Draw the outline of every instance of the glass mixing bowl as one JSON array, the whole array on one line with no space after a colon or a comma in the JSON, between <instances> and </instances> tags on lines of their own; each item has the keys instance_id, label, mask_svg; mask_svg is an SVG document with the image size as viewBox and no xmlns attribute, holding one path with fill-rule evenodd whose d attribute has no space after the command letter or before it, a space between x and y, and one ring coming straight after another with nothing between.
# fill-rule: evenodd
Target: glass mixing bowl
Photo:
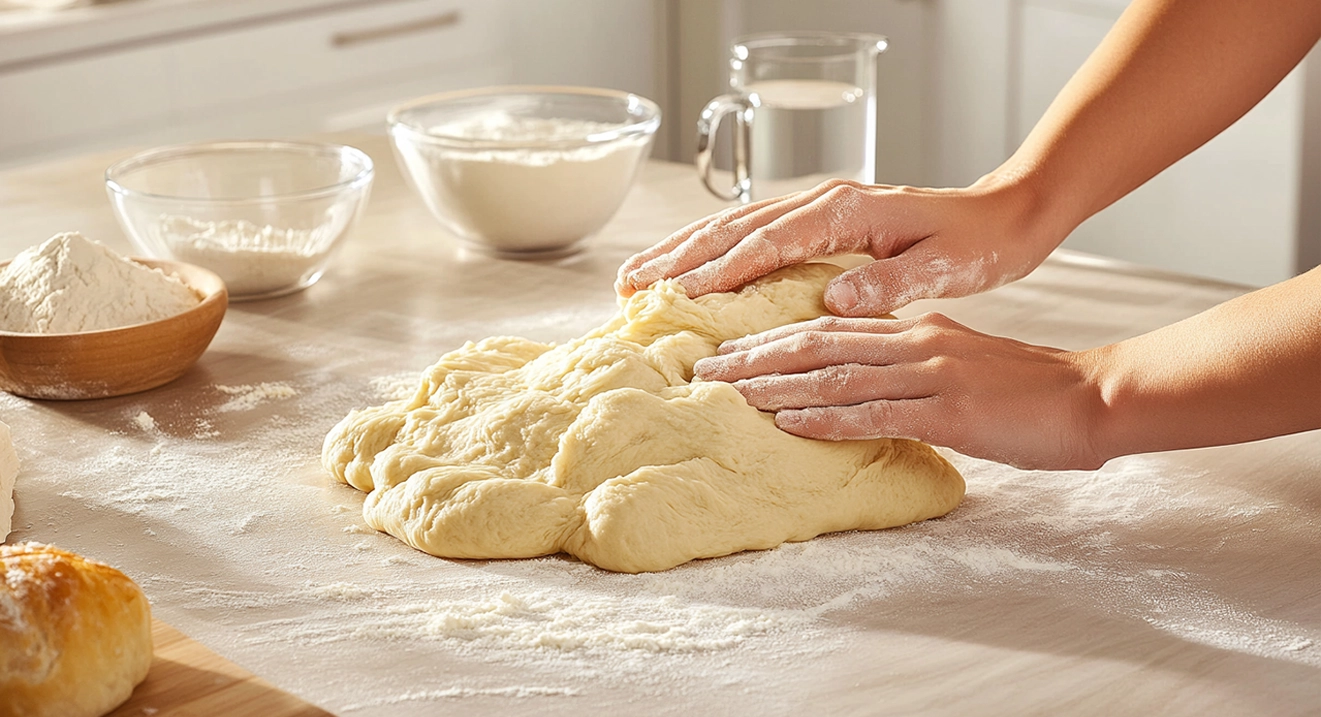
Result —
<instances>
[{"instance_id":1,"label":"glass mixing bowl","mask_svg":"<svg viewBox=\"0 0 1321 717\"><path fill-rule=\"evenodd\" d=\"M439 222L472 247L501 256L517 258L541 258L576 252L582 240L597 232L617 211L645 160L662 116L656 103L631 93L597 88L527 86L506 86L457 91L421 98L392 109L387 119L396 158L410 184Z\"/></svg>"},{"instance_id":2,"label":"glass mixing bowl","mask_svg":"<svg viewBox=\"0 0 1321 717\"><path fill-rule=\"evenodd\" d=\"M333 254L363 212L373 179L373 163L363 151L343 145L271 141L237 141L186 144L149 150L111 166L106 173L107 191L119 222L134 244L148 256L186 262L207 268L222 277L232 300L238 301L281 296L309 287L321 277Z\"/></svg>"}]
</instances>

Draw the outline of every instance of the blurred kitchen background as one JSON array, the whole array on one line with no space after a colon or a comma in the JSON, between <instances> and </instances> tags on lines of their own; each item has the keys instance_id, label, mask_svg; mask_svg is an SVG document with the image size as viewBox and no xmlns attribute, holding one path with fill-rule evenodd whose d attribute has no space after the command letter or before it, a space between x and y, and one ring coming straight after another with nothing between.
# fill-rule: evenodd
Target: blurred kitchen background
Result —
<instances>
[{"instance_id":1,"label":"blurred kitchen background","mask_svg":"<svg viewBox=\"0 0 1321 717\"><path fill-rule=\"evenodd\" d=\"M968 184L1006 158L1127 5L1124 0L336 0L119 0L101 3L0 0L0 168L96 151L203 139L294 136L346 131L384 132L384 114L399 101L449 89L507 83L592 85L628 90L656 100L665 114L654 157L691 163L696 117L707 100L727 90L726 50L732 37L751 32L800 29L877 32L890 37L890 49L879 58L878 181L943 186ZM1080 227L1065 246L1161 268L1250 285L1274 283L1321 263L1321 52L1317 51L1239 124L1132 195Z\"/></svg>"}]
</instances>

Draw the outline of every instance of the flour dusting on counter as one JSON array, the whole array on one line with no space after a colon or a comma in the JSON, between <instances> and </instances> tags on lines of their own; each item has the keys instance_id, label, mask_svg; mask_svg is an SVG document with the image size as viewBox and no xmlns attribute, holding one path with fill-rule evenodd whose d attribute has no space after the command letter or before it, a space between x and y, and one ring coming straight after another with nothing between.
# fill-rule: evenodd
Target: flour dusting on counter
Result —
<instances>
[{"instance_id":1,"label":"flour dusting on counter","mask_svg":"<svg viewBox=\"0 0 1321 717\"><path fill-rule=\"evenodd\" d=\"M458 687L432 690L412 691L395 696L362 703L352 703L341 707L345 711L355 711L370 707L380 707L398 705L413 702L451 700L458 698L487 697L501 697L519 699L539 697L573 697L581 695L583 691L573 688L515 685L517 686L484 688Z\"/></svg>"},{"instance_id":2,"label":"flour dusting on counter","mask_svg":"<svg viewBox=\"0 0 1321 717\"><path fill-rule=\"evenodd\" d=\"M20 515L27 530L63 540L75 525L112 561L138 560L134 574L163 618L260 674L284 675L280 687L312 696L334 712L374 717L447 708L498 713L562 712L616 693L662 705L675 703L675 685L691 685L695 697L712 688L776 717L822 677L811 669L867 669L900 681L931 651L989 645L1007 654L1056 653L1065 675L1081 628L1104 618L1109 659L1147 664L1148 655L1123 653L1125 645L1142 644L1162 653L1188 652L1190 660L1259 659L1286 666L1321 667L1321 630L1251 592L1249 579L1263 569L1260 546L1271 545L1279 561L1298 556L1307 536L1269 530L1281 518L1315 524L1283 491L1216 483L1226 453L1119 458L1098 472L1037 474L945 453L969 480L965 504L946 518L890 531L837 534L769 550L700 561L659 574L613 575L562 557L504 561L446 561L410 549L362 524L362 494L332 484L319 467L317 450L328 428L349 406L373 400L378 389L336 361L338 354L282 381L167 387L106 417L105 430L121 430L137 412L149 412L158 429L147 438L130 431L110 448L41 451L35 446L91 430L81 416L20 445L28 507L41 505L41 519ZM0 394L0 410L17 423L38 428L49 407ZM289 345L280 356L292 364L313 365L305 346ZM353 663L355 680L327 684L324 675ZM877 652L876 635L895 635L905 649ZM280 340L274 328L250 340L267 346ZM219 440L196 440L198 432L217 432Z\"/></svg>"},{"instance_id":3,"label":"flour dusting on counter","mask_svg":"<svg viewBox=\"0 0 1321 717\"><path fill-rule=\"evenodd\" d=\"M217 408L217 412L247 411L269 400L291 398L298 395L298 391L286 383L274 382L251 385L240 385L236 386L216 385L215 389L222 393L234 397Z\"/></svg>"},{"instance_id":4,"label":"flour dusting on counter","mask_svg":"<svg viewBox=\"0 0 1321 717\"><path fill-rule=\"evenodd\" d=\"M150 414L145 411L140 411L132 420L135 425L142 431L147 432L155 431L157 427L156 421Z\"/></svg>"},{"instance_id":5,"label":"flour dusting on counter","mask_svg":"<svg viewBox=\"0 0 1321 717\"><path fill-rule=\"evenodd\" d=\"M372 378L370 384L377 398L388 401L409 398L418 392L421 381L422 370L395 373Z\"/></svg>"}]
</instances>

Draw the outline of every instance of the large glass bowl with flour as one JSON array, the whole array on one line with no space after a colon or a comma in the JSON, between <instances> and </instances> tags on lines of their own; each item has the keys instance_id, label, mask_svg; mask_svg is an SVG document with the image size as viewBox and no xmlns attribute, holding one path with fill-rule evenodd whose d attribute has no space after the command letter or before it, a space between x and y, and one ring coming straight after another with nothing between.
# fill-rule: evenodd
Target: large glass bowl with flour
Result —
<instances>
[{"instance_id":1,"label":"large glass bowl with flour","mask_svg":"<svg viewBox=\"0 0 1321 717\"><path fill-rule=\"evenodd\" d=\"M464 90L421 98L395 108L388 115L389 130L398 163L412 186L436 218L469 246L488 253L515 258L544 258L578 251L583 240L599 231L619 208L645 160L662 117L656 103L631 93L595 88L527 86L506 86Z\"/></svg>"},{"instance_id":2,"label":"large glass bowl with flour","mask_svg":"<svg viewBox=\"0 0 1321 717\"><path fill-rule=\"evenodd\" d=\"M222 277L233 300L242 301L286 295L308 287L320 279L335 252L363 212L375 172L370 157L356 148L333 144L269 141L235 141L185 144L149 150L109 167L106 174L106 187L118 220L134 244L149 256L186 262L207 268Z\"/></svg>"}]
</instances>

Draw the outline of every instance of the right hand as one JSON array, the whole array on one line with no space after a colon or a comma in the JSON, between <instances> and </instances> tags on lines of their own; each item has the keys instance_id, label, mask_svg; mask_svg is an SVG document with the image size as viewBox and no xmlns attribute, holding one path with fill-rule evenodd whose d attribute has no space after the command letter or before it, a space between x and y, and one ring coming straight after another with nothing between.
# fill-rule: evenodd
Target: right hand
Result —
<instances>
[{"instance_id":1,"label":"right hand","mask_svg":"<svg viewBox=\"0 0 1321 717\"><path fill-rule=\"evenodd\" d=\"M865 184L833 179L809 190L728 210L691 224L655 246L630 258L620 268L615 290L625 297L662 279L675 278L691 297L731 290L779 268L821 257L846 254L868 254L877 260L846 272L832 281L824 294L827 307L837 315L849 317L881 316L920 298L963 296L992 288L1022 277L1035 268L1068 233L1037 231L1029 194L1014 183L985 179L966 189L927 189Z\"/></svg>"},{"instance_id":2,"label":"right hand","mask_svg":"<svg viewBox=\"0 0 1321 717\"><path fill-rule=\"evenodd\" d=\"M1108 366L1093 352L1069 352L976 332L937 313L910 318L890 319L826 317L724 342L717 355L697 361L693 369L697 378L730 382L754 408L775 413L775 424L786 432L809 438L835 441L903 437L952 448L964 454L1030 469L1096 469L1109 457L1095 441L1107 409L1101 390Z\"/></svg>"}]
</instances>

